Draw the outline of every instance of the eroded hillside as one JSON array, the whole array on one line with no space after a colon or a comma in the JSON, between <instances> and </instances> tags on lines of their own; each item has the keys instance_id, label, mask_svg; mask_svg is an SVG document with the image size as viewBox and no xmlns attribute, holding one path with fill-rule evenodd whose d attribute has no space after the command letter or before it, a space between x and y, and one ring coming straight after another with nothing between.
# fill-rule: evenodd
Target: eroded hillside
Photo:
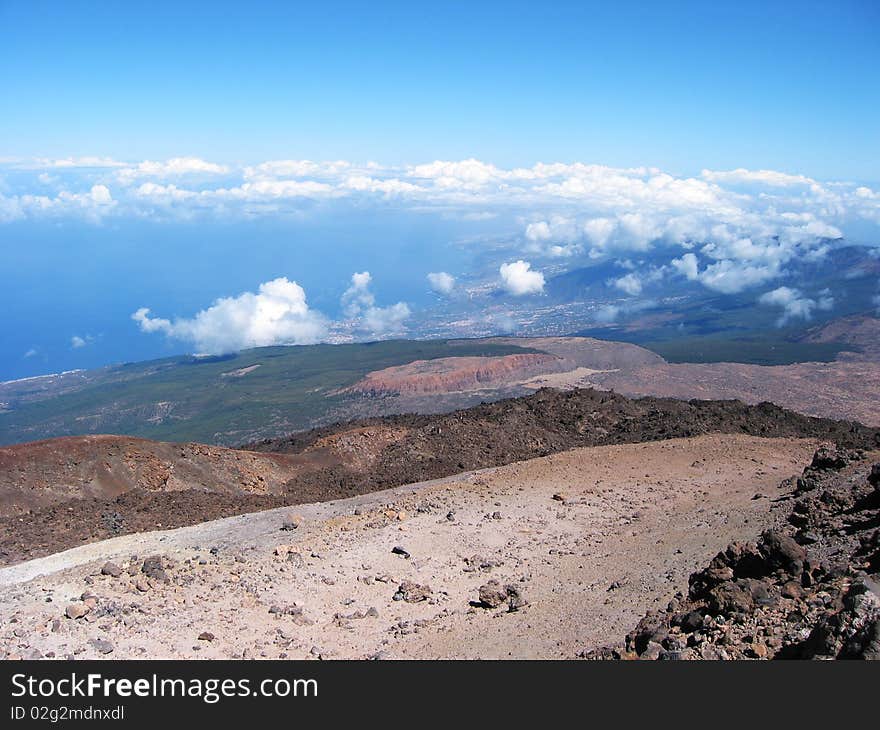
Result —
<instances>
[{"instance_id":1,"label":"eroded hillside","mask_svg":"<svg viewBox=\"0 0 880 730\"><path fill-rule=\"evenodd\" d=\"M579 447L653 441L711 433L747 434L766 437L818 438L850 447L872 448L880 444L880 431L852 422L809 418L767 403L751 407L736 401L685 401L651 398L635 399L585 388L564 392L547 389L526 397L501 401L441 415L414 415L367 419L257 443L242 451L192 444L168 444L116 437L57 440L0 448L0 506L0 560L8 563L120 534L187 525L219 517L284 505L330 500L547 455Z\"/></svg>"}]
</instances>

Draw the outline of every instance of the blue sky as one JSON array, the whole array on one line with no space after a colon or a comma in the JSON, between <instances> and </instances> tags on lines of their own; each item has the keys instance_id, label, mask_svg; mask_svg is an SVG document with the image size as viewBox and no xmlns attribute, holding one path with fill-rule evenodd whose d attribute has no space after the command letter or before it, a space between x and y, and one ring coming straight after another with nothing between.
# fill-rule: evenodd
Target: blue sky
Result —
<instances>
[{"instance_id":1,"label":"blue sky","mask_svg":"<svg viewBox=\"0 0 880 730\"><path fill-rule=\"evenodd\" d=\"M835 179L873 180L880 168L880 5L872 0L824 2L520 2L378 3L212 2L60 2L1 0L0 5L0 141L2 155L107 155L129 159L155 159L187 155L241 162L278 158L382 160L387 163L478 157L502 165L581 160L617 166L652 165L684 175L706 168L771 168Z\"/></svg>"},{"instance_id":2,"label":"blue sky","mask_svg":"<svg viewBox=\"0 0 880 730\"><path fill-rule=\"evenodd\" d=\"M433 307L468 301L478 313L489 297L507 297L522 307L543 305L544 283L556 273L602 261L619 268L613 312L645 307L645 288L678 279L724 294L745 292L806 319L834 299L790 288L771 297L797 259L820 260L831 242L880 243L880 5L874 2L454 3L56 2L0 0L0 312L0 380L171 354L286 342L334 341L419 334L418 318ZM650 253L655 264L642 272L631 269L633 259Z\"/></svg>"}]
</instances>

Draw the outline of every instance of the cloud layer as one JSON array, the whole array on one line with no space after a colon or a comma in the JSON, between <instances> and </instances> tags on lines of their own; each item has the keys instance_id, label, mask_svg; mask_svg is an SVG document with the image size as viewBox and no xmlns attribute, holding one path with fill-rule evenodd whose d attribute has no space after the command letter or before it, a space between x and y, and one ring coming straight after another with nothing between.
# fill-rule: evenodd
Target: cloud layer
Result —
<instances>
[{"instance_id":1,"label":"cloud layer","mask_svg":"<svg viewBox=\"0 0 880 730\"><path fill-rule=\"evenodd\" d=\"M675 176L653 167L618 168L582 163L538 163L530 167L504 168L476 159L393 166L349 161L271 160L245 167L188 157L130 163L98 157L4 161L0 168L0 223L34 219L80 218L97 223L126 216L173 222L178 219L302 215L344 204L361 208L372 205L423 213L456 214L461 221L497 220L510 227L495 263L511 261L501 273L501 284L511 295L522 296L543 291L542 269L663 252L665 260L656 263L649 279L644 272L630 272L609 282L624 296L641 297L648 283L670 276L682 277L716 292L732 294L781 282L793 261L820 261L834 243L854 232L871 243L880 238L880 191L855 183L817 180L802 174L769 170L703 170L697 177ZM386 310L368 303L369 289L351 296L364 327L398 328L406 317L401 306ZM431 272L428 282L437 293L450 295L456 283L444 272Z\"/></svg>"},{"instance_id":2,"label":"cloud layer","mask_svg":"<svg viewBox=\"0 0 880 730\"><path fill-rule=\"evenodd\" d=\"M234 297L221 298L191 318L167 319L150 316L150 309L142 307L131 316L145 333L161 332L172 338L193 343L199 353L218 354L254 347L282 344L311 344L323 340L327 334L327 323L323 315L309 308L304 289L294 281L281 277L260 285L258 293L246 292Z\"/></svg>"},{"instance_id":3,"label":"cloud layer","mask_svg":"<svg viewBox=\"0 0 880 730\"><path fill-rule=\"evenodd\" d=\"M222 354L250 348L277 345L300 345L351 340L353 332L379 337L405 333L405 322L412 314L405 301L386 306L377 306L370 288L372 277L368 271L354 273L341 301L345 318L336 322L308 306L305 290L296 282L282 277L260 284L257 293L245 292L236 296L217 299L212 305L189 318L170 319L152 316L149 307L141 307L130 316L143 333L161 333L171 338L192 344L199 354ZM75 336L72 341L72 347L82 347L88 343Z\"/></svg>"},{"instance_id":4,"label":"cloud layer","mask_svg":"<svg viewBox=\"0 0 880 730\"><path fill-rule=\"evenodd\" d=\"M703 171L698 177L676 177L655 168L618 168L580 163L538 163L531 167L505 169L474 159L399 166L344 161L272 160L242 168L188 156L131 163L93 157L3 162L0 173L16 173L16 188L3 193L2 203L5 219L49 213L58 200L89 197L100 184L119 203L114 215L145 213L187 207L196 210L234 212L236 205L258 202L278 204L266 214L301 204L303 198L393 198L421 205L500 207L515 206L533 210L523 236L533 243L549 243L563 250L572 243L602 250L609 248L639 249L661 236L707 240L712 234L741 239L745 233L761 237L782 229L795 237L806 233L835 238L845 220L864 219L880 225L880 193L867 187L846 182L821 182L803 175L765 170ZM45 193L38 177L47 172L64 175L53 195ZM540 216L541 208L564 207L566 212Z\"/></svg>"}]
</instances>

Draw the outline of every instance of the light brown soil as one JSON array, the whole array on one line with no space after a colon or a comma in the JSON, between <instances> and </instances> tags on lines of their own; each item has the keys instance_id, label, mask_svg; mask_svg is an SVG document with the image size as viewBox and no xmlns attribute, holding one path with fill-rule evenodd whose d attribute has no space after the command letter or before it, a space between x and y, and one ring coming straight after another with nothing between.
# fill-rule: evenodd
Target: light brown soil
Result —
<instances>
[{"instance_id":1,"label":"light brown soil","mask_svg":"<svg viewBox=\"0 0 880 730\"><path fill-rule=\"evenodd\" d=\"M734 363L690 364L666 364L623 371L596 374L587 378L574 378L568 385L579 386L592 385L632 396L652 395L660 397L738 399L748 403L771 402L807 415L853 419L869 425L880 425L880 361L856 359L821 363L799 363L782 366L763 366Z\"/></svg>"},{"instance_id":2,"label":"light brown soil","mask_svg":"<svg viewBox=\"0 0 880 730\"><path fill-rule=\"evenodd\" d=\"M686 585L687 576L734 539L752 539L775 521L773 504L782 480L799 473L818 445L816 440L710 435L649 443L576 449L479 473L343 500L236 517L168 532L125 536L0 570L0 648L7 656L146 657L302 657L353 658L522 657L573 658L584 649L613 641L626 632L644 612ZM529 605L515 612L471 606L482 584L493 578L518 587ZM139 568L144 556L158 553L168 557L170 584L145 579ZM84 619L64 619L65 607L88 589L96 595L94 608ZM431 587L429 599L415 603L392 600L402 580ZM135 575L115 578L99 574L104 561L112 559ZM297 604L302 615L269 613L269 608ZM292 511L301 516L299 529L279 529ZM112 653L99 654L95 639L110 641ZM391 552L398 544L412 555L407 559Z\"/></svg>"}]
</instances>

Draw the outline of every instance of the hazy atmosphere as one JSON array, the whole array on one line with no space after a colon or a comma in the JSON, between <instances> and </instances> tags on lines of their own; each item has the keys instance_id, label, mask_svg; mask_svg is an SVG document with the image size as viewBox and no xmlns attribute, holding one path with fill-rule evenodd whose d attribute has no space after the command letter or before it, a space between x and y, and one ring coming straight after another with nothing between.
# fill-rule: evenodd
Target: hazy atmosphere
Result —
<instances>
[{"instance_id":1,"label":"hazy atmosphere","mask_svg":"<svg viewBox=\"0 0 880 730\"><path fill-rule=\"evenodd\" d=\"M0 672L21 680L9 718L131 719L179 723L189 707L203 724L299 719L307 698L326 724L341 708L410 724L435 708L467 707L472 724L529 707L592 719L603 698L617 703L621 680L608 661L880 660L880 3L875 0L694 0L397 2L0 0ZM673 697L704 718L766 704L793 716L869 694L877 679L845 661L808 678L775 661L769 671L720 676L708 671L627 673L626 689L652 717ZM56 691L79 673L98 688L82 700ZM52 675L43 660L72 662ZM808 682L818 700L799 698Z\"/></svg>"},{"instance_id":2,"label":"hazy atmosphere","mask_svg":"<svg viewBox=\"0 0 880 730\"><path fill-rule=\"evenodd\" d=\"M880 222L878 48L871 28L878 11L871 3L709 6L685 3L685 22L670 3L651 8L625 3L613 12L588 3L539 10L526 4L449 6L441 14L395 5L378 14L341 3L331 24L324 15L282 6L154 3L148 9L108 5L96 20L82 3L50 4L0 3L0 60L6 69L0 88L8 113L0 115L0 253L6 278L0 301L7 314L0 354L0 378L9 379L188 352L218 354L255 346L389 338L529 332L530 309L565 303L555 283L567 271L599 284L576 321L555 322L554 333L569 333L657 308L671 287L745 296L787 322L833 311L843 292L804 280L796 265L822 260L835 245L877 245ZM319 53L331 41L346 47L345 55ZM206 17L212 32L190 33Z\"/></svg>"}]
</instances>

